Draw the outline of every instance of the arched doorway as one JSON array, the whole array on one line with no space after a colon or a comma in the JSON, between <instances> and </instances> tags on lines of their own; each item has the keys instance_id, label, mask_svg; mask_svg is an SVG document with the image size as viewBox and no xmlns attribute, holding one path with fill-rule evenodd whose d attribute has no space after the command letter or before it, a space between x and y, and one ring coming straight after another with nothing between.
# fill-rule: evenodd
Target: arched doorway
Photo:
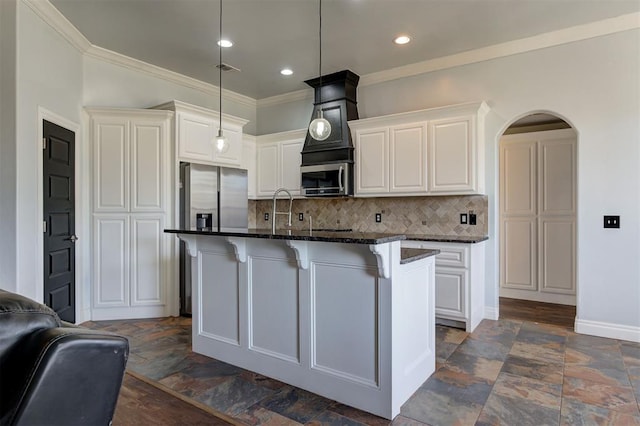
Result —
<instances>
[{"instance_id":1,"label":"arched doorway","mask_svg":"<svg viewBox=\"0 0 640 426\"><path fill-rule=\"evenodd\" d=\"M577 175L577 133L566 121L554 114L540 112L526 115L512 123L501 136L499 146L499 291L502 311L503 301L514 299L546 303L575 306L577 285L576 273ZM526 305L518 304L521 309Z\"/></svg>"}]
</instances>

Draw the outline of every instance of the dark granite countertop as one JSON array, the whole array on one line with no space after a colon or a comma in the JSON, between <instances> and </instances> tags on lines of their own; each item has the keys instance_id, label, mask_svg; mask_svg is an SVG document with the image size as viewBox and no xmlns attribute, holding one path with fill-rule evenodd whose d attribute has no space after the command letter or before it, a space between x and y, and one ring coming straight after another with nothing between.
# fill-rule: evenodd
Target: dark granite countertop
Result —
<instances>
[{"instance_id":1,"label":"dark granite countertop","mask_svg":"<svg viewBox=\"0 0 640 426\"><path fill-rule=\"evenodd\" d=\"M428 241L437 242L467 243L477 243L488 240L489 236L462 236L440 235L413 234L412 234L405 234L406 240Z\"/></svg>"},{"instance_id":2,"label":"dark granite countertop","mask_svg":"<svg viewBox=\"0 0 640 426\"><path fill-rule=\"evenodd\" d=\"M433 249L423 249L405 248L401 248L401 259L400 264L405 264L410 263L414 261L439 254L441 250Z\"/></svg>"},{"instance_id":3,"label":"dark granite countertop","mask_svg":"<svg viewBox=\"0 0 640 426\"><path fill-rule=\"evenodd\" d=\"M169 233L177 233L197 235L226 236L272 239L312 241L331 242L353 244L379 244L406 239L404 234L383 233L343 232L320 231L284 230L276 230L276 234L272 234L270 229L251 229L231 232L219 231L203 231L171 229L165 229L164 232Z\"/></svg>"}]
</instances>

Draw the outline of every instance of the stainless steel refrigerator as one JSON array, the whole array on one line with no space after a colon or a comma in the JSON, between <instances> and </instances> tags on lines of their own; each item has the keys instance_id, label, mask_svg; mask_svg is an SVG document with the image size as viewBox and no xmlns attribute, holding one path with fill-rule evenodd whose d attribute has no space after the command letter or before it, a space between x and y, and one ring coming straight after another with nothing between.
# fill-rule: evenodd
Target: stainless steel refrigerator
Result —
<instances>
[{"instance_id":1,"label":"stainless steel refrigerator","mask_svg":"<svg viewBox=\"0 0 640 426\"><path fill-rule=\"evenodd\" d=\"M248 201L247 170L190 163L180 163L180 221L181 229L208 231L246 231L248 226ZM185 242L180 242L180 315L190 315L192 311L191 296L191 258L186 252Z\"/></svg>"}]
</instances>

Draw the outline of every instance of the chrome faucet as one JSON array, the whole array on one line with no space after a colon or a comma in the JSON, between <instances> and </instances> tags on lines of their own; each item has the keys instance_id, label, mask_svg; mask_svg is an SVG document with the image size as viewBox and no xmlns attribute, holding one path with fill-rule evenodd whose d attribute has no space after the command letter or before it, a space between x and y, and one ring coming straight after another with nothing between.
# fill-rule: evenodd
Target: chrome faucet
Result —
<instances>
[{"instance_id":1,"label":"chrome faucet","mask_svg":"<svg viewBox=\"0 0 640 426\"><path fill-rule=\"evenodd\" d=\"M291 221L292 199L292 195L287 189L283 188L278 188L274 193L273 197L272 216L272 234L275 234L276 226L276 215L280 214L288 216L287 228L291 228L292 224ZM288 212L280 212L276 211L276 197L280 192L284 192L288 195L289 201L289 207Z\"/></svg>"}]
</instances>

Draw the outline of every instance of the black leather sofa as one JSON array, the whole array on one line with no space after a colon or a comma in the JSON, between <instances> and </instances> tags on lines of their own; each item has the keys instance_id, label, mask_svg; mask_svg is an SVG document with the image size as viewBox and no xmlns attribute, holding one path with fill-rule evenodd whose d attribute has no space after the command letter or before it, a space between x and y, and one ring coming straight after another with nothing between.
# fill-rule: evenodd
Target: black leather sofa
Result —
<instances>
[{"instance_id":1,"label":"black leather sofa","mask_svg":"<svg viewBox=\"0 0 640 426\"><path fill-rule=\"evenodd\" d=\"M128 339L113 334L86 329L63 323L51 308L20 295L0 290L0 425L81 425L86 426L111 424L129 353Z\"/></svg>"}]
</instances>

